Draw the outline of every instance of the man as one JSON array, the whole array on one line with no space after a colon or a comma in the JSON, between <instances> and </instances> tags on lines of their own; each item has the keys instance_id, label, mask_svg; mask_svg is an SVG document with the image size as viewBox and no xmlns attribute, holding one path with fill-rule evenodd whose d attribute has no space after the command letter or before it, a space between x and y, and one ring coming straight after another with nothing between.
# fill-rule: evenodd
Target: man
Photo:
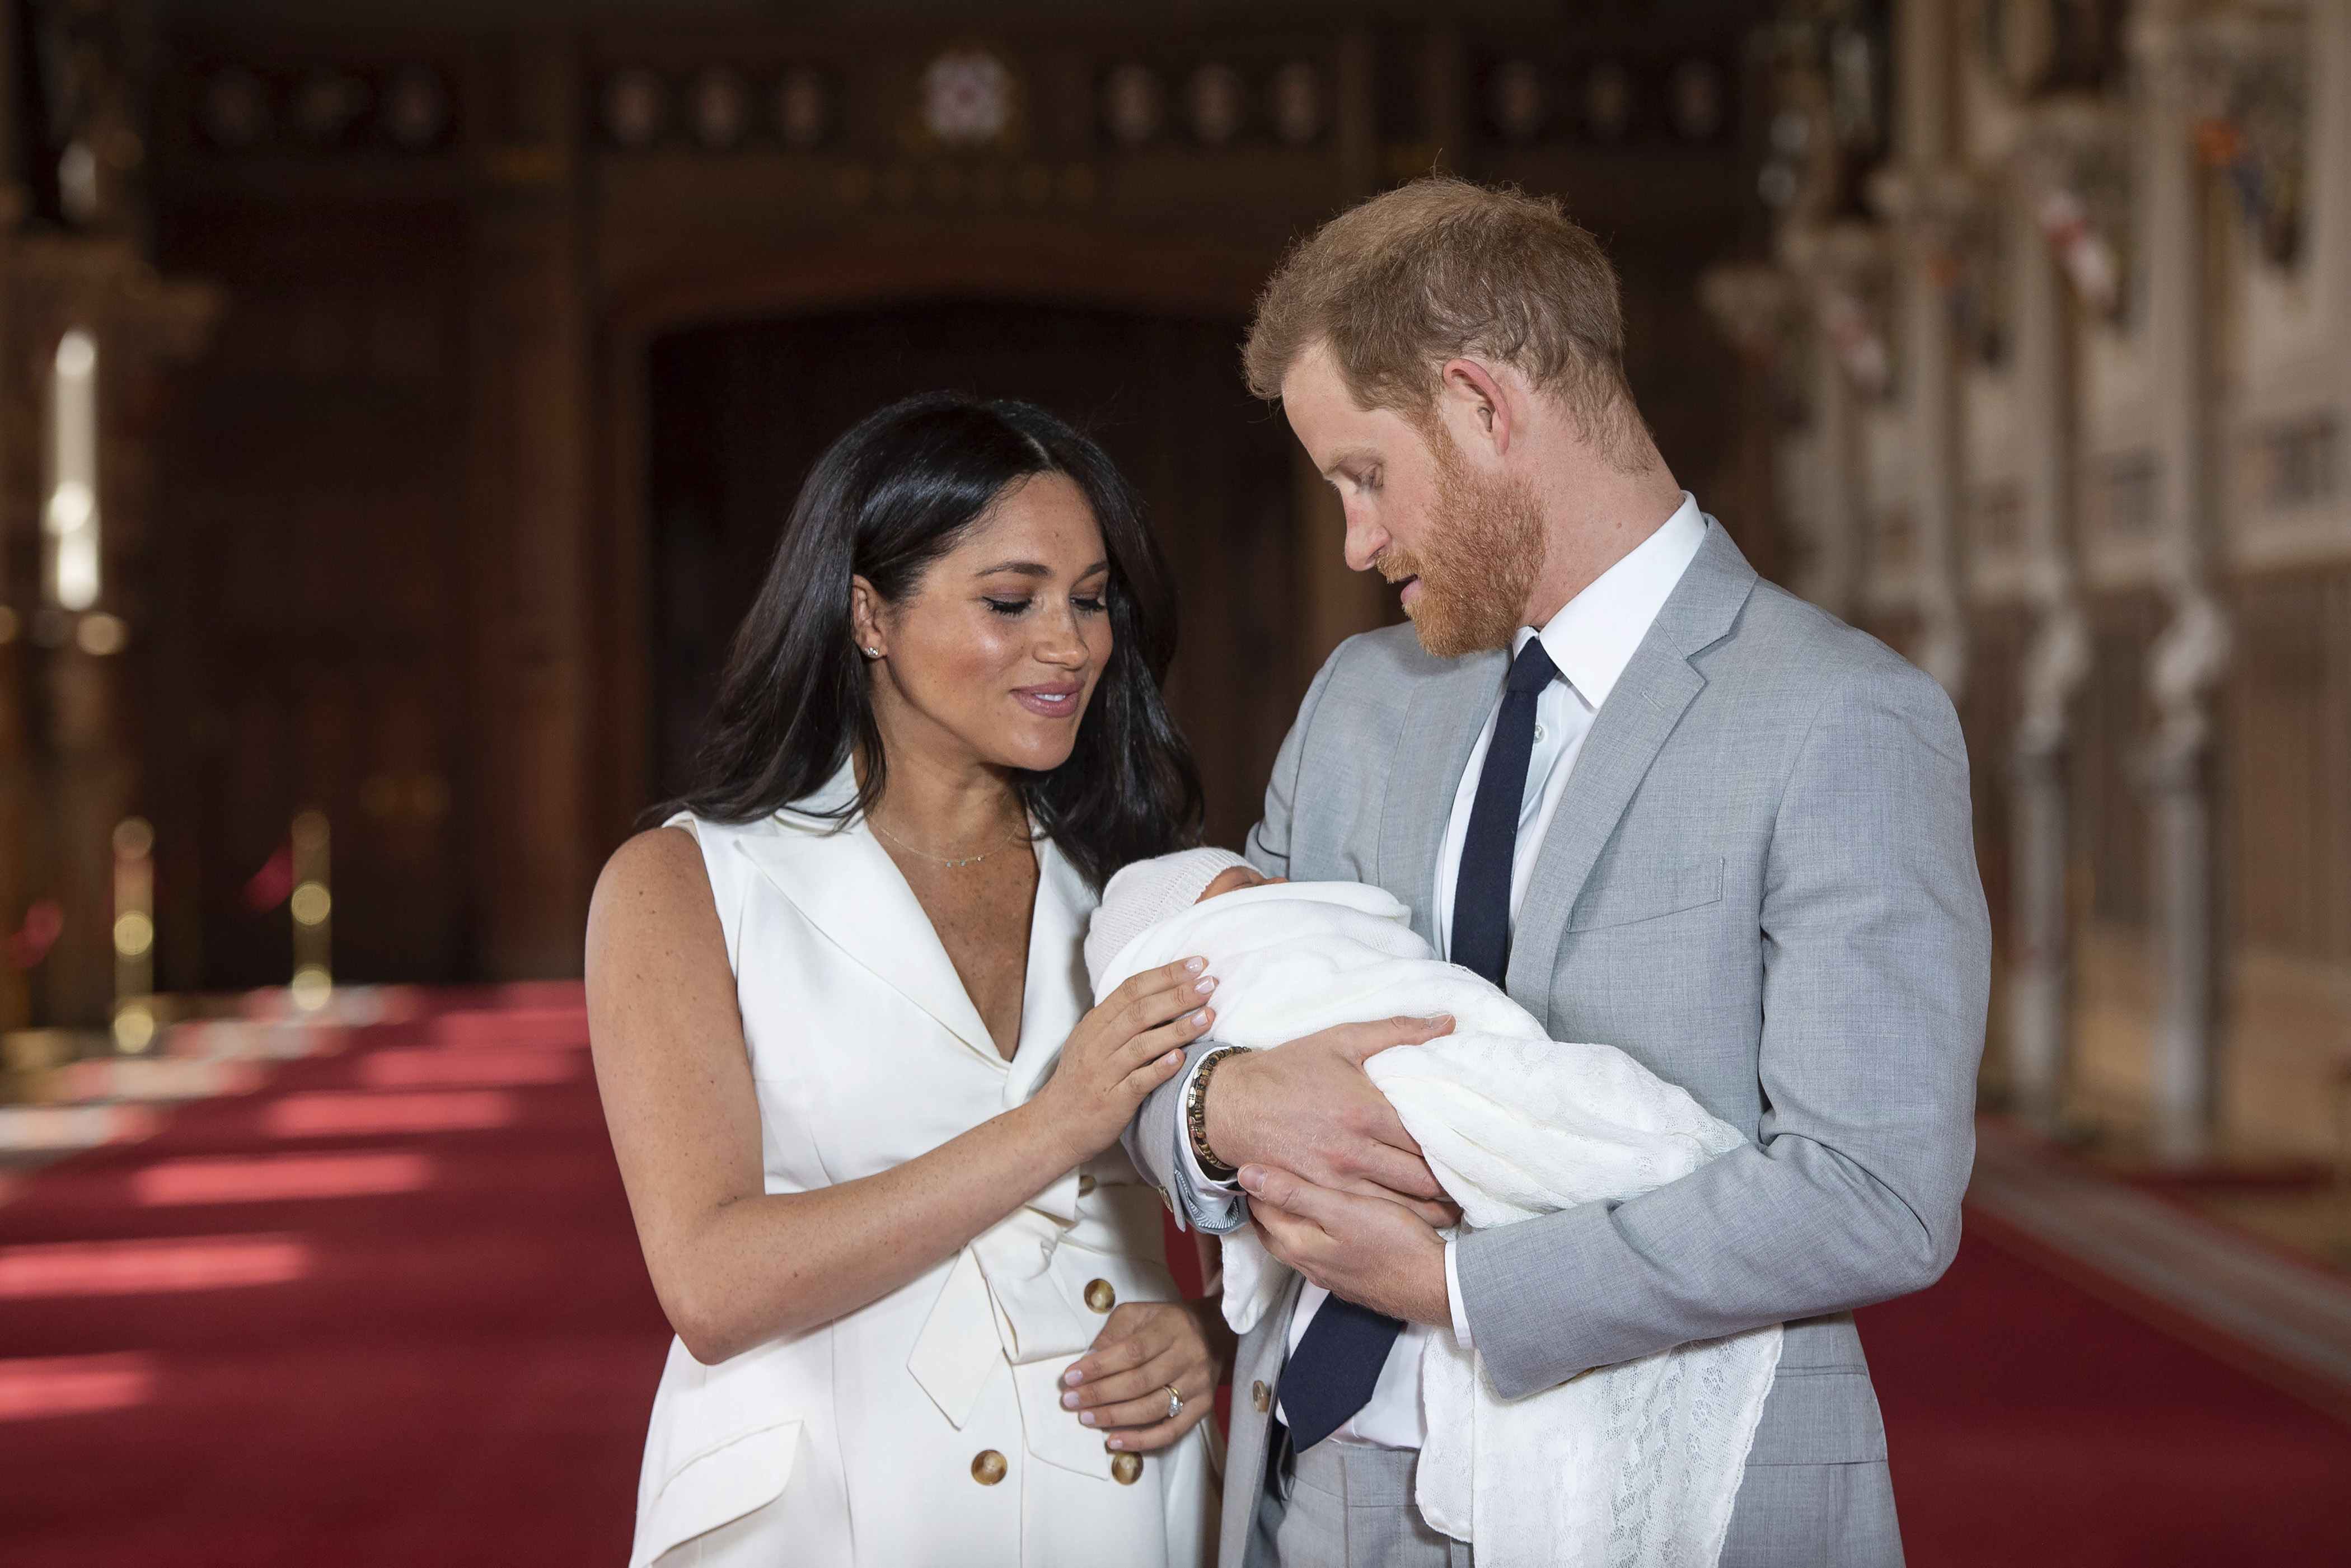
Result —
<instances>
[{"instance_id":1,"label":"man","mask_svg":"<svg viewBox=\"0 0 2351 1568\"><path fill-rule=\"evenodd\" d=\"M1558 1039L1614 1043L1747 1134L1750 1144L1652 1193L1444 1240L1442 1190L1360 1065L1374 1051L1442 1033L1447 1020L1399 1019L1331 1030L1268 1053L1224 1053L1211 1042L1138 1113L1129 1147L1185 1217L1212 1233L1250 1221L1304 1280L1239 1351L1221 1554L1223 1567L1468 1563L1472 1551L1433 1531L1412 1504L1421 1343L1436 1331L1474 1345L1499 1392L1513 1397L1678 1343L1785 1322L1784 1352L1732 1516L1720 1563L1877 1568L1902 1559L1880 1418L1850 1309L1920 1289L1955 1253L1988 988L1989 922L1973 858L1964 745L1944 693L1880 644L1764 582L1667 470L1625 385L1616 278L1595 242L1550 202L1430 178L1346 212L1294 251L1262 297L1245 354L1253 390L1280 399L1297 438L1344 501L1347 563L1398 581L1411 625L1351 638L1315 677L1278 759L1248 855L1266 874L1385 886L1441 953L1499 981Z\"/></svg>"}]
</instances>

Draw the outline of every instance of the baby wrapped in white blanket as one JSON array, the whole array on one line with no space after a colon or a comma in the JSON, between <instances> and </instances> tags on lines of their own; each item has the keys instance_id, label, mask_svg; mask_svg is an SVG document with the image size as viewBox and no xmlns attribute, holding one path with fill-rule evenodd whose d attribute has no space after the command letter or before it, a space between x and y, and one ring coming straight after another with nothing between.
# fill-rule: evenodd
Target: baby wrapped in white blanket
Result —
<instances>
[{"instance_id":1,"label":"baby wrapped in white blanket","mask_svg":"<svg viewBox=\"0 0 2351 1568\"><path fill-rule=\"evenodd\" d=\"M1097 998L1143 969L1201 955L1217 978L1215 1040L1262 1050L1343 1023L1450 1013L1455 1030L1424 1045L1391 1048L1365 1063L1471 1228L1486 1228L1585 1203L1625 1200L1684 1175L1743 1141L1738 1132L1611 1045L1552 1042L1535 1019L1479 975L1436 958L1394 896L1366 884L1269 883L1229 852L1203 849L1134 864L1110 880L1085 946ZM1780 1352L1782 1330L1774 1325L1602 1368L1520 1400L1500 1399L1447 1327L1429 1335L1422 1366L1426 1438L1416 1472L1416 1499L1430 1525L1475 1544L1481 1568L1526 1563L1687 1568L1716 1563ZM1290 1274L1249 1228L1223 1237L1223 1311L1235 1332L1248 1333L1277 1302Z\"/></svg>"}]
</instances>

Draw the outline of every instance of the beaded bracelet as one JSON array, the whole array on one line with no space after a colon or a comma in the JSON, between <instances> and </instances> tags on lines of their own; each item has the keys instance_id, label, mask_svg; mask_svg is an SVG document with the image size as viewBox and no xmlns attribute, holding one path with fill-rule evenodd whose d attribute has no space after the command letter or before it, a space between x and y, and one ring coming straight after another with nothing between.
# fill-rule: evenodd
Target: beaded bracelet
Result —
<instances>
[{"instance_id":1,"label":"beaded bracelet","mask_svg":"<svg viewBox=\"0 0 2351 1568\"><path fill-rule=\"evenodd\" d=\"M1229 1182L1237 1175L1237 1167L1218 1158L1209 1145L1206 1130L1206 1094L1210 1078L1218 1063L1225 1058L1245 1052L1247 1048L1225 1045L1202 1056L1187 1091L1184 1113L1192 1152L1204 1175L1217 1182Z\"/></svg>"}]
</instances>

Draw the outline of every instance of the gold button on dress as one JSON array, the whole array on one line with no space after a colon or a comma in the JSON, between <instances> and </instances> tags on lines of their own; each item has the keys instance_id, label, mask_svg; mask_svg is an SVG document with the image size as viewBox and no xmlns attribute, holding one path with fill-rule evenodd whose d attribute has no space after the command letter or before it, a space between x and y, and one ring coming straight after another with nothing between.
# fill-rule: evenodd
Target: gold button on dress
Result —
<instances>
[{"instance_id":1,"label":"gold button on dress","mask_svg":"<svg viewBox=\"0 0 2351 1568\"><path fill-rule=\"evenodd\" d=\"M983 1450L973 1458L970 1469L973 1479L983 1486L993 1486L1000 1482L1008 1473L1008 1464L1003 1453L991 1448Z\"/></svg>"},{"instance_id":2,"label":"gold button on dress","mask_svg":"<svg viewBox=\"0 0 2351 1568\"><path fill-rule=\"evenodd\" d=\"M1262 1415L1270 1410L1271 1403L1270 1390L1265 1382L1259 1380L1251 1384L1250 1396L1253 1408Z\"/></svg>"},{"instance_id":3,"label":"gold button on dress","mask_svg":"<svg viewBox=\"0 0 2351 1568\"><path fill-rule=\"evenodd\" d=\"M1143 1468L1141 1456L1129 1452L1121 1452L1113 1456L1111 1465L1111 1472L1114 1479L1122 1485L1132 1485L1140 1478Z\"/></svg>"},{"instance_id":4,"label":"gold button on dress","mask_svg":"<svg viewBox=\"0 0 2351 1568\"><path fill-rule=\"evenodd\" d=\"M1108 1313L1116 1303L1116 1292L1112 1284L1104 1279L1097 1278L1089 1281L1084 1288L1083 1298L1087 1306L1096 1313Z\"/></svg>"}]
</instances>

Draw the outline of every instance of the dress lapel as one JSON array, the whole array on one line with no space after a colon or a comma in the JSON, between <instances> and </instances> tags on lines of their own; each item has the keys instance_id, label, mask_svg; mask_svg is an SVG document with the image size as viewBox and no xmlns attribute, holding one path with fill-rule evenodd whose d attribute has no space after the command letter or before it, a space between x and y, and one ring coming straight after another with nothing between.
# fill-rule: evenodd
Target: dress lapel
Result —
<instances>
[{"instance_id":1,"label":"dress lapel","mask_svg":"<svg viewBox=\"0 0 2351 1568\"><path fill-rule=\"evenodd\" d=\"M1727 635L1758 577L1726 533L1709 516L1705 540L1593 720L1539 852L1514 929L1506 988L1513 998L1543 1017L1560 940L1586 881L1642 780L1687 707L1707 683L1688 657Z\"/></svg>"},{"instance_id":2,"label":"dress lapel","mask_svg":"<svg viewBox=\"0 0 2351 1568\"><path fill-rule=\"evenodd\" d=\"M1416 684L1402 724L1384 797L1374 873L1379 883L1410 909L1413 930L1434 943L1433 896L1437 861L1458 787L1469 755L1499 696L1510 663L1508 655L1491 652L1458 659L1435 677Z\"/></svg>"},{"instance_id":3,"label":"dress lapel","mask_svg":"<svg viewBox=\"0 0 2351 1568\"><path fill-rule=\"evenodd\" d=\"M1008 1108L1026 1102L1056 1062L1062 1044L1091 1003L1090 983L1082 960L1082 943L1088 918L1098 898L1050 838L1038 840L1039 878L1029 954L1020 1036L1003 1094Z\"/></svg>"},{"instance_id":4,"label":"dress lapel","mask_svg":"<svg viewBox=\"0 0 2351 1568\"><path fill-rule=\"evenodd\" d=\"M998 1067L1006 1065L925 913L903 876L860 818L843 825L787 811L776 815L777 832L747 834L736 840L738 849L815 927L852 959L921 1009L966 1045Z\"/></svg>"}]
</instances>

